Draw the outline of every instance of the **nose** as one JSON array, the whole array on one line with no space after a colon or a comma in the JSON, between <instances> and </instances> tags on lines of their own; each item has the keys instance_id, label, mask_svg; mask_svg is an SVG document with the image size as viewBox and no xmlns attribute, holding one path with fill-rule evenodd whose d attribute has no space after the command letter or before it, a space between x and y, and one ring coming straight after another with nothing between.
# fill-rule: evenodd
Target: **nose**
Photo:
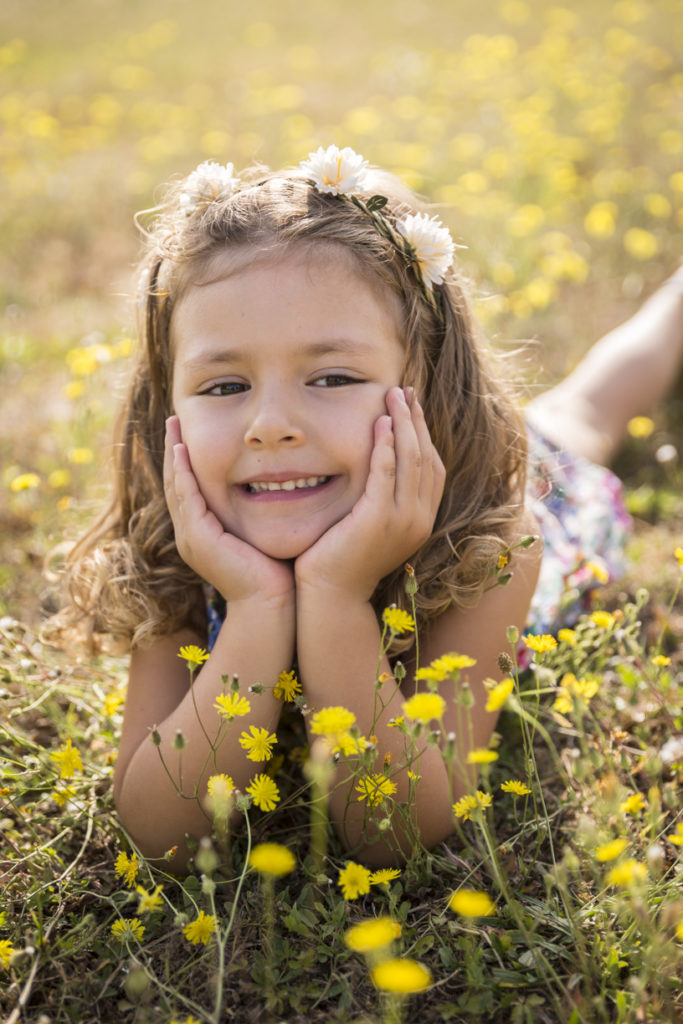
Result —
<instances>
[{"instance_id":1,"label":"nose","mask_svg":"<svg viewBox=\"0 0 683 1024\"><path fill-rule=\"evenodd\" d=\"M281 396L277 398L271 395L254 399L244 437L245 444L252 449L260 449L277 448L281 446L294 447L303 442L303 429L292 405Z\"/></svg>"}]
</instances>

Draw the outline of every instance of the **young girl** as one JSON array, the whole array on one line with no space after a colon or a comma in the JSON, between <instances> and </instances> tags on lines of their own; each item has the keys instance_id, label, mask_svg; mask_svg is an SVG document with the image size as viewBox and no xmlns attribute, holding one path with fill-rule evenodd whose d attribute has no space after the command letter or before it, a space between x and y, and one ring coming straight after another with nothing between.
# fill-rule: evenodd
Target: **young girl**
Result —
<instances>
[{"instance_id":1,"label":"young girl","mask_svg":"<svg viewBox=\"0 0 683 1024\"><path fill-rule=\"evenodd\" d=\"M291 171L233 176L233 168L207 162L169 191L148 236L140 308L141 344L122 424L115 497L109 512L73 553L72 586L95 631L127 636L132 646L128 692L114 792L121 819L144 854L155 859L177 845L176 866L188 862L187 834L197 840L210 831L209 819L190 792L205 793L208 776L225 772L242 792L261 767L247 757L236 736L252 727L274 732L284 705L272 692L281 672L296 666L309 712L340 705L352 712L363 736L374 732L378 773L384 764L402 765L404 735L389 722L415 688L414 634L405 634L392 648L408 669L400 693L389 658L384 657L376 690L382 610L393 603L407 609L405 563L415 569L420 664L455 650L477 661L466 673L473 699L469 729L458 730L458 710L449 699L442 727L461 766L470 748L488 745L497 716L486 710L486 680L501 678L498 655L509 648L507 627L548 629L560 605L568 577L577 587L586 562L618 562L626 519L613 476L581 456L607 461L631 417L659 397L681 357L680 284L659 290L644 315L655 331L648 351L638 319L599 344L573 378L529 406L532 458L528 461L526 428L498 382L475 330L447 229L419 210L411 192L349 150L329 147ZM330 814L349 850L370 864L393 863L409 850L410 838L398 822L389 842L341 768L330 795ZM461 772L452 779L438 748L426 747L410 814L427 848L452 832L452 804L475 783ZM249 693L250 712L220 745L214 764L202 723L214 720L224 675L239 677L241 694ZM192 689L180 646L209 644L212 655L195 674ZM183 736L183 796L161 763L177 764L177 735ZM396 802L408 800L409 776L400 766L391 778ZM490 586L512 549L508 586ZM542 530L553 548L516 545ZM616 394L615 366L626 389ZM579 456L565 455L542 436ZM660 379L650 370L665 363Z\"/></svg>"}]
</instances>

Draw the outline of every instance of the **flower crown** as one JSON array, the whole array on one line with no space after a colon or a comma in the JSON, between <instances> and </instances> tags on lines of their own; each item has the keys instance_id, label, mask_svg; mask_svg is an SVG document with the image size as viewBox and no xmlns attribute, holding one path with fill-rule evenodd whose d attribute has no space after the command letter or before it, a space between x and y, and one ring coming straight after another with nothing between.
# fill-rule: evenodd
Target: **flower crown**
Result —
<instances>
[{"instance_id":1,"label":"flower crown","mask_svg":"<svg viewBox=\"0 0 683 1024\"><path fill-rule=\"evenodd\" d=\"M453 261L455 245L447 228L435 217L420 213L408 215L392 223L382 212L388 201L384 195L373 195L367 199L361 199L359 193L367 192L366 183L368 162L348 146L342 150L333 145L326 148L321 147L299 165L310 183L318 192L335 196L356 206L370 218L381 235L390 240L414 271L424 296L435 310L439 312L433 286L440 285ZM222 166L213 161L205 161L191 173L184 184L179 200L181 209L188 216L198 209L202 210L214 202L228 199L239 189L240 181L234 175L233 163Z\"/></svg>"}]
</instances>

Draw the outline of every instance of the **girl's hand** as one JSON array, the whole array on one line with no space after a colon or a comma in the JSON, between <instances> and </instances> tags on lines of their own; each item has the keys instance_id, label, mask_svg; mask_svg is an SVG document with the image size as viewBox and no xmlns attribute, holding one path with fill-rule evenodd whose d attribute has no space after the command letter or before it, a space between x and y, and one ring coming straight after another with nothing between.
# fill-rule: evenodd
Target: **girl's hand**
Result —
<instances>
[{"instance_id":1,"label":"girl's hand","mask_svg":"<svg viewBox=\"0 0 683 1024\"><path fill-rule=\"evenodd\" d=\"M352 593L365 601L369 600L380 580L414 554L431 534L444 487L445 469L433 444L420 406L411 389L407 389L408 399L402 388L395 387L388 392L386 402L389 415L380 416L374 427L374 444L365 491L348 515L332 527L295 561L297 586L312 587L323 586Z\"/></svg>"},{"instance_id":2,"label":"girl's hand","mask_svg":"<svg viewBox=\"0 0 683 1024\"><path fill-rule=\"evenodd\" d=\"M255 548L226 531L216 516L208 507L192 470L186 445L182 444L180 422L176 415L167 420L164 465L164 487L166 500L175 530L176 546L181 557L201 578L215 587L227 601L239 601L256 597L262 600L294 598L294 574L289 564L270 558Z\"/></svg>"}]
</instances>

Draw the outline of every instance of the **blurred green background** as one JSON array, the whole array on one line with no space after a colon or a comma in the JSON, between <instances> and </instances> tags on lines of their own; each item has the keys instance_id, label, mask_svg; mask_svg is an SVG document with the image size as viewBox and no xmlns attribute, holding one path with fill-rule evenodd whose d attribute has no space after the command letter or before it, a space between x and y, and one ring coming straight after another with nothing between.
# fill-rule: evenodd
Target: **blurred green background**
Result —
<instances>
[{"instance_id":1,"label":"blurred green background","mask_svg":"<svg viewBox=\"0 0 683 1024\"><path fill-rule=\"evenodd\" d=\"M472 279L480 316L489 333L503 346L525 337L540 339L523 366L533 386L555 379L572 366L592 339L625 317L678 264L683 220L683 0L574 1L570 7L530 0L377 0L298 5L266 0L257 5L179 0L66 0L59 4L27 0L5 0L0 15L0 233L0 370L1 378L0 613L36 618L43 558L53 543L77 531L107 484L108 458L103 454L134 334L133 269L138 245L133 213L153 205L158 184L210 157L242 168L257 161L273 166L297 162L319 145L351 145L371 161L395 171L434 202L462 248L458 254ZM664 426L648 444L670 439Z\"/></svg>"}]
</instances>

